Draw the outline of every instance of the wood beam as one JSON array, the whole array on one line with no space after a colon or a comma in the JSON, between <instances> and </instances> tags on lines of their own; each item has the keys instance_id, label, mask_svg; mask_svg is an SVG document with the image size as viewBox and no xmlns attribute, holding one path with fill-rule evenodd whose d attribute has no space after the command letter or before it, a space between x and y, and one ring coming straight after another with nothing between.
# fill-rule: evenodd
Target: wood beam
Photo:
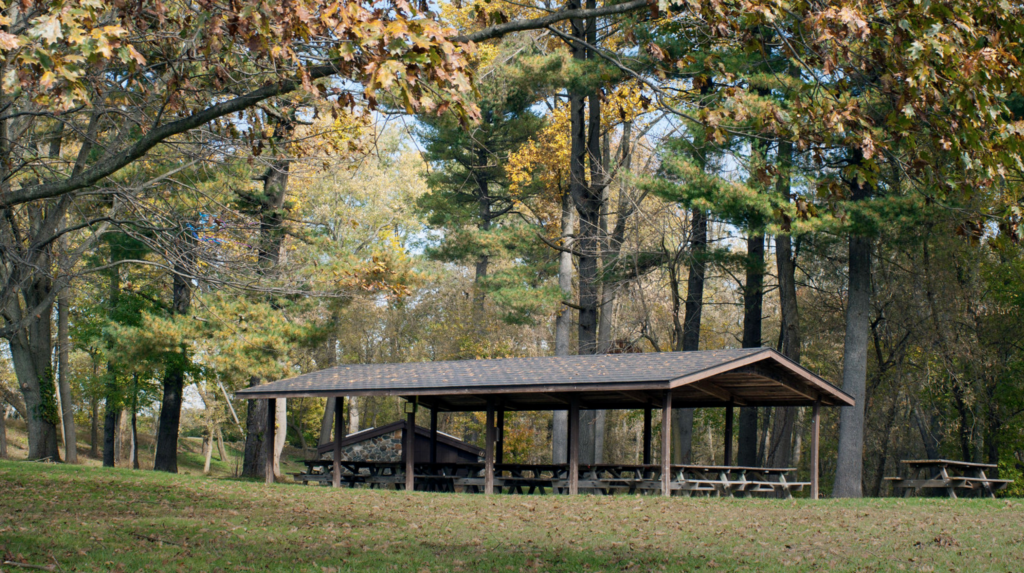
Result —
<instances>
[{"instance_id":1,"label":"wood beam","mask_svg":"<svg viewBox=\"0 0 1024 573\"><path fill-rule=\"evenodd\" d=\"M618 394L640 402L648 406L661 407L661 402L660 398L655 397L641 391L619 391Z\"/></svg>"},{"instance_id":2,"label":"wood beam","mask_svg":"<svg viewBox=\"0 0 1024 573\"><path fill-rule=\"evenodd\" d=\"M438 426L438 413L437 409L432 407L431 409L430 424L430 463L437 463Z\"/></svg>"},{"instance_id":3,"label":"wood beam","mask_svg":"<svg viewBox=\"0 0 1024 573\"><path fill-rule=\"evenodd\" d=\"M747 404L730 392L716 385L712 382L707 380L700 380L683 386L692 388L725 402L732 402L736 405L743 406Z\"/></svg>"},{"instance_id":4,"label":"wood beam","mask_svg":"<svg viewBox=\"0 0 1024 573\"><path fill-rule=\"evenodd\" d=\"M334 402L334 433L333 456L332 486L336 488L340 487L341 483L341 463L340 465L343 438L345 434L343 413L344 409L344 396L337 396Z\"/></svg>"},{"instance_id":5,"label":"wood beam","mask_svg":"<svg viewBox=\"0 0 1024 573\"><path fill-rule=\"evenodd\" d=\"M267 411L266 430L264 434L264 446L266 462L264 467L265 479L265 483L269 485L275 482L274 465L276 418L276 399L270 397L267 401Z\"/></svg>"},{"instance_id":6,"label":"wood beam","mask_svg":"<svg viewBox=\"0 0 1024 573\"><path fill-rule=\"evenodd\" d=\"M735 370L735 372L742 373L750 373L761 377L769 381L782 386L807 399L814 401L820 401L821 395L818 391L813 389L784 379L768 369L757 366L749 366Z\"/></svg>"},{"instance_id":7,"label":"wood beam","mask_svg":"<svg viewBox=\"0 0 1024 573\"><path fill-rule=\"evenodd\" d=\"M670 465L671 457L671 443L672 391L667 389L664 393L664 398L662 406L662 441L661 464L661 483L663 496L670 496L671 469Z\"/></svg>"},{"instance_id":8,"label":"wood beam","mask_svg":"<svg viewBox=\"0 0 1024 573\"><path fill-rule=\"evenodd\" d=\"M819 453L820 431L820 400L816 400L813 406L812 415L811 458L810 465L811 499L817 500L819 496Z\"/></svg>"},{"instance_id":9,"label":"wood beam","mask_svg":"<svg viewBox=\"0 0 1024 573\"><path fill-rule=\"evenodd\" d=\"M568 446L569 482L569 495L578 495L579 471L579 440L580 432L579 423L580 419L579 410L579 400L578 395L573 394L570 399L569 417Z\"/></svg>"},{"instance_id":10,"label":"wood beam","mask_svg":"<svg viewBox=\"0 0 1024 573\"><path fill-rule=\"evenodd\" d=\"M732 466L733 434L734 408L732 402L726 407L725 424L725 441L724 466Z\"/></svg>"},{"instance_id":11,"label":"wood beam","mask_svg":"<svg viewBox=\"0 0 1024 573\"><path fill-rule=\"evenodd\" d=\"M643 461L642 463L646 465L651 463L652 428L652 408L649 407L644 409L643 445L642 456Z\"/></svg>"},{"instance_id":12,"label":"wood beam","mask_svg":"<svg viewBox=\"0 0 1024 573\"><path fill-rule=\"evenodd\" d=\"M486 416L485 445L485 480L484 491L485 495L489 495L493 494L494 480L495 437L495 411L493 402L489 400L487 403Z\"/></svg>"},{"instance_id":13,"label":"wood beam","mask_svg":"<svg viewBox=\"0 0 1024 573\"><path fill-rule=\"evenodd\" d=\"M505 426L505 410L503 406L499 405L497 412L497 417L496 432L497 436L496 441L496 456L495 454L496 463L500 464L503 463Z\"/></svg>"},{"instance_id":14,"label":"wood beam","mask_svg":"<svg viewBox=\"0 0 1024 573\"><path fill-rule=\"evenodd\" d=\"M553 393L541 393L537 395L539 395L553 400L567 406L570 404L568 399Z\"/></svg>"},{"instance_id":15,"label":"wood beam","mask_svg":"<svg viewBox=\"0 0 1024 573\"><path fill-rule=\"evenodd\" d=\"M416 417L416 412L417 402L413 402L413 408L407 415L404 451L405 455L405 488L407 492L411 492L415 490L415 475L414 471L415 465Z\"/></svg>"}]
</instances>

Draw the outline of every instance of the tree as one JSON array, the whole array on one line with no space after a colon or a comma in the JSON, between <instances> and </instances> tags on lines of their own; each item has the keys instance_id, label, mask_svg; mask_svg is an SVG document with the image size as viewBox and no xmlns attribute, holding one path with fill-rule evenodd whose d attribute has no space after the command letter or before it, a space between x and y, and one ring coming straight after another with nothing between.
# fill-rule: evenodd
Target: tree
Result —
<instances>
[{"instance_id":1,"label":"tree","mask_svg":"<svg viewBox=\"0 0 1024 573\"><path fill-rule=\"evenodd\" d=\"M510 186L505 169L510 153L522 146L543 124L543 120L531 109L539 96L536 78L523 69L492 62L487 68L484 80L477 85L480 95L473 101L480 110L480 119L465 129L454 114L420 117L420 129L416 135L425 142L423 159L435 168L426 176L431 192L420 197L418 203L432 227L443 230L440 244L428 251L435 259L453 262L471 260L475 266L474 313L482 317L485 293L501 286L501 276L488 281L496 263L503 259L507 261L520 256L522 235L514 217L524 204L529 202L533 191L530 187ZM520 50L519 57L529 57Z\"/></svg>"}]
</instances>

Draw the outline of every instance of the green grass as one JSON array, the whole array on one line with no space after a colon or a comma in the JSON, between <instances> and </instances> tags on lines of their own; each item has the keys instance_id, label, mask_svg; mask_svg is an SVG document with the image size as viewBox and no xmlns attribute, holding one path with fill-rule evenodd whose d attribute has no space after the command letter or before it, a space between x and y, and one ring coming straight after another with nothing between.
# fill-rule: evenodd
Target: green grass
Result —
<instances>
[{"instance_id":1,"label":"green grass","mask_svg":"<svg viewBox=\"0 0 1024 573\"><path fill-rule=\"evenodd\" d=\"M355 490L281 484L270 486L244 481L127 470L64 466L0 461L0 552L6 560L70 571L502 571L1020 571L1024 560L1024 506L1017 500L876 499L807 501L696 499L622 496L614 497L494 496ZM5 572L27 570L0 565Z\"/></svg>"},{"instance_id":2,"label":"green grass","mask_svg":"<svg viewBox=\"0 0 1024 573\"><path fill-rule=\"evenodd\" d=\"M202 449L202 439L180 436L178 442L178 472L187 475L202 475L205 459ZM214 446L209 476L218 478L237 476L240 472L244 446L242 442L224 442L228 460L220 460L216 446ZM28 439L24 420L7 420L7 432L9 455L10 459L23 459L27 457ZM281 457L282 466L281 471L286 474L302 471L304 467L302 460L316 456L313 451L303 452L301 449L286 445ZM148 433L139 433L139 448L140 468L153 469L156 446L154 437ZM77 447L79 461L82 465L98 467L102 465L102 447L99 448L97 457L91 457L88 440L88 433L81 429ZM128 443L123 446L122 458L118 465L128 466ZM64 449L62 445L60 449L63 457ZM129 438L125 436L126 443Z\"/></svg>"}]
</instances>

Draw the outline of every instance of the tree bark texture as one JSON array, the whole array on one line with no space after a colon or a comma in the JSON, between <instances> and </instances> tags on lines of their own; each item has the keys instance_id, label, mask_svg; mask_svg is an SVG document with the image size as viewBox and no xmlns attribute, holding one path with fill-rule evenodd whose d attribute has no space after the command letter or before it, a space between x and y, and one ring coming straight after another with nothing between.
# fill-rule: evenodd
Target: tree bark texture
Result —
<instances>
[{"instance_id":1,"label":"tree bark texture","mask_svg":"<svg viewBox=\"0 0 1024 573\"><path fill-rule=\"evenodd\" d=\"M692 209L691 217L690 253L687 261L688 271L682 330L678 343L681 351L697 351L699 347L706 265L707 230L708 220L706 212L699 209ZM690 463L691 459L694 411L689 408L680 408L675 411L674 421L673 452L674 460L678 463Z\"/></svg>"},{"instance_id":2,"label":"tree bark texture","mask_svg":"<svg viewBox=\"0 0 1024 573\"><path fill-rule=\"evenodd\" d=\"M790 220L784 216L782 222L782 232L776 236L776 252L781 321L781 352L796 363L801 362L801 342L795 272L796 272L795 254L790 233ZM766 454L766 464L777 467L789 467L792 463L792 453L793 433L797 412L794 407L777 407L772 422L771 438L768 442L768 450ZM793 148L792 143L784 141L779 143L779 165L782 172L777 184L777 192L786 198L791 198L791 187L790 170Z\"/></svg>"},{"instance_id":3,"label":"tree bark texture","mask_svg":"<svg viewBox=\"0 0 1024 573\"><path fill-rule=\"evenodd\" d=\"M280 457L286 442L287 432L287 399L283 398L278 398L275 403L276 411L275 415L276 425L273 466L275 479L281 478L280 461Z\"/></svg>"},{"instance_id":4,"label":"tree bark texture","mask_svg":"<svg viewBox=\"0 0 1024 573\"><path fill-rule=\"evenodd\" d=\"M63 288L58 298L58 385L61 398L61 413L63 422L65 449L65 462L74 464L78 464L77 451L77 435L74 417L74 402L72 396L69 377L70 362L69 315L70 296L67 288Z\"/></svg>"},{"instance_id":5,"label":"tree bark texture","mask_svg":"<svg viewBox=\"0 0 1024 573\"><path fill-rule=\"evenodd\" d=\"M332 431L334 419L334 414L336 406L336 397L328 397L326 401L324 415L321 421L320 434L319 433L318 445L321 446L333 442Z\"/></svg>"},{"instance_id":6,"label":"tree bark texture","mask_svg":"<svg viewBox=\"0 0 1024 573\"><path fill-rule=\"evenodd\" d=\"M742 346L746 348L757 348L762 346L762 330L765 239L762 234L751 234L747 240L747 250L746 273L744 289L744 316ZM741 466L753 466L757 463L758 407L741 407L739 416L737 462Z\"/></svg>"},{"instance_id":7,"label":"tree bark texture","mask_svg":"<svg viewBox=\"0 0 1024 573\"><path fill-rule=\"evenodd\" d=\"M566 250L559 252L559 287L564 301L572 300L572 281L574 269L572 250L575 227L575 213L570 193L563 193L562 198L561 223L561 246ZM564 410L553 411L552 430L552 463L566 463L568 452L568 412ZM555 332L555 356L569 356L571 352L571 333L573 313L568 306L562 305L556 317Z\"/></svg>"},{"instance_id":8,"label":"tree bark texture","mask_svg":"<svg viewBox=\"0 0 1024 573\"><path fill-rule=\"evenodd\" d=\"M0 399L0 459L7 459L8 455L8 451L6 430L7 408L6 404Z\"/></svg>"},{"instance_id":9,"label":"tree bark texture","mask_svg":"<svg viewBox=\"0 0 1024 573\"><path fill-rule=\"evenodd\" d=\"M181 409L183 397L185 369L188 358L186 349L182 348L179 353L171 358L167 364L163 380L163 394L159 419L154 470L177 473L177 452ZM193 266L191 254L187 253L174 265L172 288L173 313L179 315L186 315L190 310L192 296L190 278Z\"/></svg>"},{"instance_id":10,"label":"tree bark texture","mask_svg":"<svg viewBox=\"0 0 1024 573\"><path fill-rule=\"evenodd\" d=\"M854 406L840 409L839 440L834 497L862 497L862 486L866 385L869 320L871 308L871 244L870 238L854 235L849 238L849 281L843 367L843 390L852 396L856 402Z\"/></svg>"},{"instance_id":11,"label":"tree bark texture","mask_svg":"<svg viewBox=\"0 0 1024 573\"><path fill-rule=\"evenodd\" d=\"M116 437L118 421L119 406L109 401L105 406L104 423L104 432L103 467L115 467L116 453Z\"/></svg>"},{"instance_id":12,"label":"tree bark texture","mask_svg":"<svg viewBox=\"0 0 1024 573\"><path fill-rule=\"evenodd\" d=\"M264 437L266 429L267 414L266 409L267 400L249 400L246 417L246 427L247 431L243 457L242 476L247 477L259 478L264 477L265 457ZM249 388L259 385L260 377L254 376L250 378Z\"/></svg>"}]
</instances>

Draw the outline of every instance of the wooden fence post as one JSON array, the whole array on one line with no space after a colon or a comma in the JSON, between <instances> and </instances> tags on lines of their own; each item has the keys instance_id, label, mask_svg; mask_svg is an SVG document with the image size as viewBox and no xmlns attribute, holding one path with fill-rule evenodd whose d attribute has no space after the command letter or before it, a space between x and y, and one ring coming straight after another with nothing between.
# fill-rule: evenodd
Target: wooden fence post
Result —
<instances>
[{"instance_id":1,"label":"wooden fence post","mask_svg":"<svg viewBox=\"0 0 1024 573\"><path fill-rule=\"evenodd\" d=\"M415 457L416 411L417 403L413 402L410 410L407 414L406 431L406 440L403 448L405 456L405 488L407 492L411 492L415 490L415 475L414 471Z\"/></svg>"},{"instance_id":2,"label":"wooden fence post","mask_svg":"<svg viewBox=\"0 0 1024 573\"><path fill-rule=\"evenodd\" d=\"M670 465L671 457L671 449L672 395L671 390L666 390L664 394L662 413L662 443L661 468L662 496L671 496L670 482L671 484L671 469Z\"/></svg>"},{"instance_id":3,"label":"wooden fence post","mask_svg":"<svg viewBox=\"0 0 1024 573\"><path fill-rule=\"evenodd\" d=\"M724 465L728 467L732 465L733 426L734 414L734 409L732 401L731 399L729 404L726 408L725 423L725 442Z\"/></svg>"},{"instance_id":4,"label":"wooden fence post","mask_svg":"<svg viewBox=\"0 0 1024 573\"><path fill-rule=\"evenodd\" d=\"M344 435L343 411L344 407L344 397L339 396L334 399L334 422L335 428L333 450L333 461L332 484L334 488L339 488L341 484L341 460L342 442Z\"/></svg>"},{"instance_id":5,"label":"wooden fence post","mask_svg":"<svg viewBox=\"0 0 1024 573\"><path fill-rule=\"evenodd\" d=\"M492 401L488 399L486 414L485 451L485 480L484 491L485 495L489 495L493 494L494 480L495 436L495 409Z\"/></svg>"},{"instance_id":6,"label":"wooden fence post","mask_svg":"<svg viewBox=\"0 0 1024 573\"><path fill-rule=\"evenodd\" d=\"M812 413L812 434L810 470L811 490L811 499L818 499L819 495L819 452L820 430L820 398L814 402Z\"/></svg>"},{"instance_id":7,"label":"wooden fence post","mask_svg":"<svg viewBox=\"0 0 1024 573\"><path fill-rule=\"evenodd\" d=\"M267 411L266 430L264 434L264 445L266 461L264 469L265 473L265 483L269 485L275 482L274 467L274 461L276 434L276 399L270 397L267 401Z\"/></svg>"},{"instance_id":8,"label":"wooden fence post","mask_svg":"<svg viewBox=\"0 0 1024 573\"><path fill-rule=\"evenodd\" d=\"M569 411L569 431L568 456L569 472L568 476L569 480L569 494L574 495L578 494L579 471L579 437L580 433L579 422L580 415L578 394L573 393L570 398Z\"/></svg>"}]
</instances>

